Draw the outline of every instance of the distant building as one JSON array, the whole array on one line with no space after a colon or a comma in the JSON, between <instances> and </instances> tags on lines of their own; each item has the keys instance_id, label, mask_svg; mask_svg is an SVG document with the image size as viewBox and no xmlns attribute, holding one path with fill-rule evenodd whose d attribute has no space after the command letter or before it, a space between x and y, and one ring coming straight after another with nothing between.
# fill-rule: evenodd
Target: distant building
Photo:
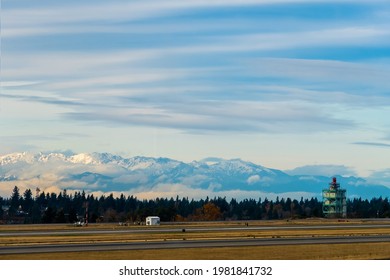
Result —
<instances>
[{"instance_id":1,"label":"distant building","mask_svg":"<svg viewBox=\"0 0 390 280\"><path fill-rule=\"evenodd\" d=\"M346 194L346 190L340 188L340 185L334 176L331 183L329 183L329 189L323 189L322 193L323 201L323 214L328 218L346 218L347 216Z\"/></svg>"},{"instance_id":2,"label":"distant building","mask_svg":"<svg viewBox=\"0 0 390 280\"><path fill-rule=\"evenodd\" d=\"M146 225L160 225L160 218L157 216L150 216L146 217Z\"/></svg>"}]
</instances>

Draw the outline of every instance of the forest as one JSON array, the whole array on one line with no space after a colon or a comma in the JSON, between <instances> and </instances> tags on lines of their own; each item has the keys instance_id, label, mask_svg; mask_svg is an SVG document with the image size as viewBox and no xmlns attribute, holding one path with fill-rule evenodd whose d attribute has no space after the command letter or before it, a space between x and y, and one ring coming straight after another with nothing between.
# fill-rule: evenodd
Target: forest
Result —
<instances>
[{"instance_id":1,"label":"forest","mask_svg":"<svg viewBox=\"0 0 390 280\"><path fill-rule=\"evenodd\" d=\"M168 198L159 198L147 200L140 200L133 196L126 196L122 194L118 197L112 195L96 197L92 194L87 194L83 191L70 194L65 190L58 194L41 192L37 187L34 195L30 188L26 190L21 194L19 188L15 186L9 198L0 197L0 223L65 223L86 222L90 223L105 222L136 223L142 223L147 216L159 216L162 222L231 220L261 220L317 218L322 217L322 202L316 198L304 199L277 198L273 201L266 198L250 198L239 201L233 198L229 200L224 197L218 197L195 200L184 197ZM378 197L370 200L358 198L347 199L347 212L348 218L390 218L390 204L388 198Z\"/></svg>"}]
</instances>

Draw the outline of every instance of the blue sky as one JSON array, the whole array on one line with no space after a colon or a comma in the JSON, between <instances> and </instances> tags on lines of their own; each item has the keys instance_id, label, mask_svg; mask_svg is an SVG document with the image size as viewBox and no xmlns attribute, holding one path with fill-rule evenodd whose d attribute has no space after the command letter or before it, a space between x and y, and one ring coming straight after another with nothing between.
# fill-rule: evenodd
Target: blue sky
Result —
<instances>
[{"instance_id":1,"label":"blue sky","mask_svg":"<svg viewBox=\"0 0 390 280\"><path fill-rule=\"evenodd\" d=\"M210 156L245 159L271 168L288 169L303 166L321 165L329 171L329 165L336 165L348 175L368 175L388 176L390 151L390 6L388 1L243 0L207 1L200 0L86 1L53 1L3 0L1 14L0 154L24 151L38 151L109 152L125 156L143 155L168 157L185 161L197 160Z\"/></svg>"}]
</instances>

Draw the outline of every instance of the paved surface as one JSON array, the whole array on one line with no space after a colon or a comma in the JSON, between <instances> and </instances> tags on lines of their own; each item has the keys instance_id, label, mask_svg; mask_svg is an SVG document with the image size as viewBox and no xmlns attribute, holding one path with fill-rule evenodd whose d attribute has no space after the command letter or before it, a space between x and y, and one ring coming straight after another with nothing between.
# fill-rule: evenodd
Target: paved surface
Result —
<instances>
[{"instance_id":1,"label":"paved surface","mask_svg":"<svg viewBox=\"0 0 390 280\"><path fill-rule=\"evenodd\" d=\"M124 250L155 249L190 248L225 247L248 246L292 245L319 244L336 244L359 243L390 242L390 235L347 236L297 237L265 238L250 238L244 237L240 239L189 240L129 242L99 242L93 243L71 244L8 246L4 246L0 247L0 254L14 254L68 252L93 251ZM390 228L390 223L366 224L343 224L337 225L300 225L284 226L272 225L268 226L224 227L207 226L203 227L176 227L161 227L129 229L124 227L110 230L105 230L82 228L74 228L69 230L31 231L22 229L17 231L0 232L0 237L22 236L48 236L101 234L146 233L154 233L158 232L165 233L171 232L174 233L182 232L184 228L186 232L231 231L245 231L252 230L271 231L276 234L278 230L301 230L318 229L322 230L331 229L347 229Z\"/></svg>"},{"instance_id":2,"label":"paved surface","mask_svg":"<svg viewBox=\"0 0 390 280\"><path fill-rule=\"evenodd\" d=\"M0 247L0 254L23 254L30 253L67 252L90 251L127 250L148 249L161 249L184 248L196 248L219 247L254 246L287 245L327 244L363 243L382 242L390 242L390 235L383 235L381 236L362 236L322 237L290 238L271 238L243 239L199 240L165 241L135 242L122 242L87 244L46 245Z\"/></svg>"},{"instance_id":3,"label":"paved surface","mask_svg":"<svg viewBox=\"0 0 390 280\"><path fill-rule=\"evenodd\" d=\"M197 232L220 231L243 231L262 230L266 231L289 230L321 229L337 229L382 228L390 228L390 224L351 224L329 225L319 225L309 226L305 225L293 226L259 226L237 227L185 227L185 225L180 228L176 227L172 228L156 228L156 227L145 229L126 229L125 227L122 229L105 230L81 228L76 228L68 230L33 231L25 231L21 230L17 231L0 232L0 236L26 236L65 235L98 234L96 233L103 234L130 233L154 233L158 232L163 233L180 233L184 228L186 232Z\"/></svg>"}]
</instances>

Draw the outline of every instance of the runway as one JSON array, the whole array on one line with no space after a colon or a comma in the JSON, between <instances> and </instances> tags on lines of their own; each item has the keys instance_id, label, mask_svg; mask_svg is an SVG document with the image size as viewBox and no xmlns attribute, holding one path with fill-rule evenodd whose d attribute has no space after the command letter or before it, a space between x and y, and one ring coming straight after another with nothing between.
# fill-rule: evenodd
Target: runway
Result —
<instances>
[{"instance_id":1,"label":"runway","mask_svg":"<svg viewBox=\"0 0 390 280\"><path fill-rule=\"evenodd\" d=\"M0 254L17 254L40 253L69 252L103 251L126 250L168 249L191 248L225 247L260 246L297 245L320 244L334 244L367 243L390 242L390 235L381 235L379 236L349 236L327 237L272 238L232 239L204 240L190 240L168 241L133 242L88 243L55 245L37 245L0 247Z\"/></svg>"},{"instance_id":2,"label":"runway","mask_svg":"<svg viewBox=\"0 0 390 280\"><path fill-rule=\"evenodd\" d=\"M289 230L315 230L338 229L355 229L390 228L390 224L343 224L341 225L320 225L284 226L268 226L224 227L186 227L185 225L182 227L173 227L167 228L163 227L159 228L153 227L154 228L136 229L118 229L108 230L81 228L74 228L70 230L59 230L37 231L24 230L0 232L0 237L13 236L39 236L72 235L84 235L100 233L101 234L108 234L125 233L129 234L138 233L179 233L184 231L188 233L195 232L206 232L229 231L250 231L257 230L266 231Z\"/></svg>"},{"instance_id":3,"label":"runway","mask_svg":"<svg viewBox=\"0 0 390 280\"><path fill-rule=\"evenodd\" d=\"M344 224L278 225L221 225L211 225L181 224L163 225L159 227L121 227L116 224L108 225L104 228L90 227L71 227L67 228L54 226L49 231L44 224L34 229L27 227L14 228L5 226L0 229L0 240L4 240L0 246L0 255L39 253L82 252L102 251L166 249L228 247L301 245L316 244L346 244L390 242L390 223L385 222L365 224ZM6 243L8 239L12 243Z\"/></svg>"}]
</instances>

